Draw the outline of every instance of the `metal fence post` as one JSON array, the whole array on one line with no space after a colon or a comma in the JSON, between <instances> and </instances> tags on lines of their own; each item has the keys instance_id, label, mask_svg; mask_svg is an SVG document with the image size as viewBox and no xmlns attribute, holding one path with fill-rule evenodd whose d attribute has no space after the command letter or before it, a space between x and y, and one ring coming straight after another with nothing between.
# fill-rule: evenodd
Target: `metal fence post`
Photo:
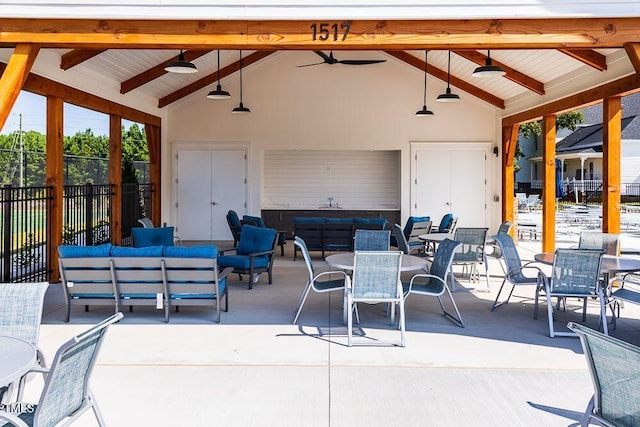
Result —
<instances>
[{"instance_id":1,"label":"metal fence post","mask_svg":"<svg viewBox=\"0 0 640 427\"><path fill-rule=\"evenodd\" d=\"M91 183L87 183L85 186L85 241L86 246L93 246L93 187Z\"/></svg>"},{"instance_id":2,"label":"metal fence post","mask_svg":"<svg viewBox=\"0 0 640 427\"><path fill-rule=\"evenodd\" d=\"M12 233L12 217L11 212L12 204L11 200L12 196L12 188L11 184L5 184L2 189L3 228L3 282L7 283L11 281L11 275L12 265L11 261Z\"/></svg>"}]
</instances>

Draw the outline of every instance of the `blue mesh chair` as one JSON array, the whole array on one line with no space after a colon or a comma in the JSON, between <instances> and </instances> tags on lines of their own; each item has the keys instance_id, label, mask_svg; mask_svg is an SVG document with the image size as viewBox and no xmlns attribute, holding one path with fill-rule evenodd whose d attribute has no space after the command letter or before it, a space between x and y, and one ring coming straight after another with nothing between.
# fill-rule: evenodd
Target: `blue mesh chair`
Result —
<instances>
[{"instance_id":1,"label":"blue mesh chair","mask_svg":"<svg viewBox=\"0 0 640 427\"><path fill-rule=\"evenodd\" d=\"M273 257L277 240L277 233L275 229L257 227L243 224L237 248L223 251L219 251L222 255L218 257L218 265L223 268L233 267L233 272L239 274L242 280L242 274L247 274L249 278L248 288L252 290L252 284L259 279L261 273L268 272L268 283L272 285L272 273ZM236 255L225 255L230 251L235 251Z\"/></svg>"},{"instance_id":2,"label":"blue mesh chair","mask_svg":"<svg viewBox=\"0 0 640 427\"><path fill-rule=\"evenodd\" d=\"M487 257L484 249L488 228L456 228L454 235L454 240L463 244L457 248L453 260L453 265L463 265L463 275L468 270L469 282L479 282L480 275L477 266L484 263L486 275L486 287L489 292L489 271L487 265ZM452 290L455 290L455 281L452 273Z\"/></svg>"},{"instance_id":3,"label":"blue mesh chair","mask_svg":"<svg viewBox=\"0 0 640 427\"><path fill-rule=\"evenodd\" d=\"M592 419L598 420L599 424L610 426L633 427L640 425L640 348L586 327L570 322L567 327L579 336L586 357L594 388L594 394L590 400L580 425L587 427Z\"/></svg>"},{"instance_id":4,"label":"blue mesh chair","mask_svg":"<svg viewBox=\"0 0 640 427\"><path fill-rule=\"evenodd\" d=\"M428 274L417 274L412 277L410 283L403 283L404 301L412 294L432 296L437 298L445 317L449 319L459 326L464 327L463 321L459 311L451 293L446 283L447 275L452 275L451 267L454 254L456 249L462 243L446 239L439 244ZM446 293L452 303L456 315L454 315L447 311L440 296ZM425 281L420 279L428 279Z\"/></svg>"},{"instance_id":5,"label":"blue mesh chair","mask_svg":"<svg viewBox=\"0 0 640 427\"><path fill-rule=\"evenodd\" d=\"M491 308L492 311L501 306L507 304L516 286L521 285L534 285L539 286L543 283L540 277L542 273L541 269L533 265L533 262L523 263L522 262L514 242L510 235L505 233L500 233L494 236L495 243L499 249L501 255L504 260L506 269L505 276L495 300ZM504 301L499 301L502 290L508 281L512 286L507 297ZM538 306L538 300L536 297L534 309L534 318L537 318ZM524 270L535 270L535 276L528 276L524 274Z\"/></svg>"},{"instance_id":6,"label":"blue mesh chair","mask_svg":"<svg viewBox=\"0 0 640 427\"><path fill-rule=\"evenodd\" d=\"M358 344L389 344L405 347L404 299L402 289L402 284L400 280L400 270L402 255L400 251L377 252L356 251L354 259L354 268L352 282L347 287L347 312L348 346L353 346L353 317L357 302L370 304L381 303L390 303L390 314L391 324L393 324L396 304L399 308L399 323L401 334L401 341L386 342L373 340Z\"/></svg>"},{"instance_id":7,"label":"blue mesh chair","mask_svg":"<svg viewBox=\"0 0 640 427\"><path fill-rule=\"evenodd\" d=\"M43 308L45 294L48 288L49 282L42 282L38 283L0 283L0 335L16 337L33 344L37 349L37 362L39 366L46 367L44 355L38 347L38 340ZM18 390L18 402L22 396L22 383ZM12 386L6 390L11 394ZM2 397L2 388L0 388L0 397Z\"/></svg>"},{"instance_id":8,"label":"blue mesh chair","mask_svg":"<svg viewBox=\"0 0 640 427\"><path fill-rule=\"evenodd\" d=\"M356 229L354 236L354 251L390 251L390 231L386 230L378 230Z\"/></svg>"},{"instance_id":9,"label":"blue mesh chair","mask_svg":"<svg viewBox=\"0 0 640 427\"><path fill-rule=\"evenodd\" d=\"M501 250L498 244L494 242L487 245L487 249L488 255L494 258L501 258L502 256ZM514 225L512 222L506 221L501 223L498 229L497 234L506 233L504 234L509 234Z\"/></svg>"},{"instance_id":10,"label":"blue mesh chair","mask_svg":"<svg viewBox=\"0 0 640 427\"><path fill-rule=\"evenodd\" d=\"M583 300L583 309L582 322L586 321L587 300L591 298L598 298L600 305L600 321L603 326L604 333L608 334L606 314L606 303L602 288L599 284L599 279L602 255L602 251L572 249L556 249L551 277L542 276L547 302L549 329L550 337L561 336L576 336L570 332L559 332L554 330L554 321L561 303L566 303L567 298L578 298ZM554 309L552 300L556 296L558 301Z\"/></svg>"},{"instance_id":11,"label":"blue mesh chair","mask_svg":"<svg viewBox=\"0 0 640 427\"><path fill-rule=\"evenodd\" d=\"M296 236L293 244L298 247L303 255L309 274L305 288L299 300L293 323L295 325L308 295L311 290L319 293L323 293L335 291L341 291L344 296L345 284L348 277L344 271L330 271L318 272L322 269L328 267L328 265L323 265L314 270L314 268L306 244L302 238ZM340 278L330 278L336 275ZM343 300L343 308L347 308L346 307ZM324 280L319 280L321 278Z\"/></svg>"},{"instance_id":12,"label":"blue mesh chair","mask_svg":"<svg viewBox=\"0 0 640 427\"><path fill-rule=\"evenodd\" d=\"M70 423L79 417L88 410L92 409L100 426L104 426L105 422L97 404L95 397L89 387L89 381L103 340L108 327L122 318L122 313L116 313L90 329L66 342L57 351L50 369L34 368L34 372L48 372L38 405L27 405L35 410L18 414L0 411L0 420L5 420L16 426L52 426L57 425L64 420Z\"/></svg>"},{"instance_id":13,"label":"blue mesh chair","mask_svg":"<svg viewBox=\"0 0 640 427\"><path fill-rule=\"evenodd\" d=\"M583 249L600 250L604 252L604 254L616 256L620 254L620 234L614 234L598 232L581 232L579 239L578 249Z\"/></svg>"}]
</instances>

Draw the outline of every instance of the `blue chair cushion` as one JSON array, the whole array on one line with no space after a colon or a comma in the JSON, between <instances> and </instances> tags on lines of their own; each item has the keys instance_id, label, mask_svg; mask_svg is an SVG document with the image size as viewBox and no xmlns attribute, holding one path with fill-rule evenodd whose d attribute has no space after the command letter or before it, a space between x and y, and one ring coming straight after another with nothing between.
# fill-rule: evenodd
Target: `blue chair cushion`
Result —
<instances>
[{"instance_id":1,"label":"blue chair cushion","mask_svg":"<svg viewBox=\"0 0 640 427\"><path fill-rule=\"evenodd\" d=\"M222 267L232 267L239 270L249 270L250 266L250 258L244 255L226 255L218 257L218 265ZM268 265L269 259L262 257L256 257L254 260L254 268L266 268Z\"/></svg>"},{"instance_id":2,"label":"blue chair cushion","mask_svg":"<svg viewBox=\"0 0 640 427\"><path fill-rule=\"evenodd\" d=\"M207 258L216 259L218 252L216 245L204 245L202 246L194 246L190 247L176 246L165 246L163 250L163 254L165 257L188 258Z\"/></svg>"},{"instance_id":3,"label":"blue chair cushion","mask_svg":"<svg viewBox=\"0 0 640 427\"><path fill-rule=\"evenodd\" d=\"M244 224L241 230L241 234L236 253L239 255L246 255L253 253L272 250L274 241L276 236L276 230L268 228L262 228Z\"/></svg>"},{"instance_id":4,"label":"blue chair cushion","mask_svg":"<svg viewBox=\"0 0 640 427\"><path fill-rule=\"evenodd\" d=\"M296 223L324 223L326 218L322 217L310 217L308 218L294 218L293 222Z\"/></svg>"},{"instance_id":5,"label":"blue chair cushion","mask_svg":"<svg viewBox=\"0 0 640 427\"><path fill-rule=\"evenodd\" d=\"M227 214L227 217L229 221L231 226L239 229L242 225L240 220L237 214L234 210L229 210Z\"/></svg>"},{"instance_id":6,"label":"blue chair cushion","mask_svg":"<svg viewBox=\"0 0 640 427\"><path fill-rule=\"evenodd\" d=\"M134 247L139 248L150 246L174 246L174 227L165 227L149 228L135 227L131 229L134 243Z\"/></svg>"},{"instance_id":7,"label":"blue chair cushion","mask_svg":"<svg viewBox=\"0 0 640 427\"><path fill-rule=\"evenodd\" d=\"M139 248L126 247L118 246L112 246L110 254L113 257L161 257L163 253L163 246L150 246Z\"/></svg>"},{"instance_id":8,"label":"blue chair cushion","mask_svg":"<svg viewBox=\"0 0 640 427\"><path fill-rule=\"evenodd\" d=\"M262 218L257 216L243 215L243 220L251 222L256 224L258 227L265 228L266 226Z\"/></svg>"},{"instance_id":9,"label":"blue chair cushion","mask_svg":"<svg viewBox=\"0 0 640 427\"><path fill-rule=\"evenodd\" d=\"M412 229L414 223L419 222L431 221L430 220L430 216L424 216L420 217L416 216L410 216L403 230L404 236L408 239Z\"/></svg>"},{"instance_id":10,"label":"blue chair cushion","mask_svg":"<svg viewBox=\"0 0 640 427\"><path fill-rule=\"evenodd\" d=\"M444 232L450 227L453 220L453 214L449 213L445 215L444 215L439 226L439 232Z\"/></svg>"},{"instance_id":11,"label":"blue chair cushion","mask_svg":"<svg viewBox=\"0 0 640 427\"><path fill-rule=\"evenodd\" d=\"M62 245L58 247L58 253L61 258L71 258L94 257L109 257L112 246L110 242L102 245L94 246L82 246Z\"/></svg>"}]
</instances>

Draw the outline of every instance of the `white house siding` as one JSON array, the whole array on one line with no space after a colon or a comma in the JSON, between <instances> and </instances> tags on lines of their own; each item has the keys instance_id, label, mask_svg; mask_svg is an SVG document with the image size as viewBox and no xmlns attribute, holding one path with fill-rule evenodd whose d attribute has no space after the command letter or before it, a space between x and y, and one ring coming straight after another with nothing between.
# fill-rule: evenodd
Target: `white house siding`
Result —
<instances>
[{"instance_id":1,"label":"white house siding","mask_svg":"<svg viewBox=\"0 0 640 427\"><path fill-rule=\"evenodd\" d=\"M621 157L621 183L640 183L640 140L625 140L622 146Z\"/></svg>"},{"instance_id":2,"label":"white house siding","mask_svg":"<svg viewBox=\"0 0 640 427\"><path fill-rule=\"evenodd\" d=\"M240 141L249 142L249 211L257 213L261 206L264 150L400 150L400 206L405 219L410 213L410 141L491 142L499 146L497 113L494 108L455 88L462 98L459 103L445 104L434 102L437 95L445 91L445 83L430 77L428 84L428 106L436 115L428 118L415 117L415 112L422 107L423 73L382 54L374 52L360 53L365 56L388 59L385 63L361 67L339 65L298 68L297 65L318 61L313 52L279 52L243 71L244 90L243 103L253 111L245 115L235 115L230 112L239 102L238 77L223 80L223 87L232 93L233 99L220 101L206 99L206 89L170 106L166 126L167 145L164 152L165 160L170 158L169 144L184 141L212 143ZM164 182L163 219L170 213L172 177L166 173L171 170L171 163L163 164ZM491 157L490 194L500 194L500 171L499 158ZM497 225L500 220L500 202L487 200L491 215ZM360 52L340 52L340 58L347 58ZM340 204L347 205L348 201L340 199Z\"/></svg>"}]
</instances>

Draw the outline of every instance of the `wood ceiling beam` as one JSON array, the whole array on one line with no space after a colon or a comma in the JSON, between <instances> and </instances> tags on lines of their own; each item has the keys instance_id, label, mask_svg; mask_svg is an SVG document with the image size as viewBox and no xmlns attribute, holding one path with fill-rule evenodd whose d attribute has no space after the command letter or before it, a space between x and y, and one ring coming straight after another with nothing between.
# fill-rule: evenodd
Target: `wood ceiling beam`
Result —
<instances>
[{"instance_id":1,"label":"wood ceiling beam","mask_svg":"<svg viewBox=\"0 0 640 427\"><path fill-rule=\"evenodd\" d=\"M157 78L167 74L164 68L170 63L178 60L178 56L176 56L143 72L121 83L121 88L120 93L124 94L145 84L148 83ZM189 62L194 60L210 52L212 50L206 50L202 51L187 51L183 52L185 60Z\"/></svg>"},{"instance_id":2,"label":"wood ceiling beam","mask_svg":"<svg viewBox=\"0 0 640 427\"><path fill-rule=\"evenodd\" d=\"M36 45L26 44L21 44L16 46L11 56L7 65L3 65L0 69L0 129L2 129L18 97L20 92L23 88L38 54L40 47Z\"/></svg>"},{"instance_id":3,"label":"wood ceiling beam","mask_svg":"<svg viewBox=\"0 0 640 427\"><path fill-rule=\"evenodd\" d=\"M0 19L0 46L9 46L27 41L40 44L44 47L90 48L97 49L113 48L232 49L270 50L275 49L306 50L328 49L391 50L450 49L530 49L619 48L629 42L639 42L640 17L623 18L500 19L420 20L319 20L315 21L305 20L195 20L41 19L11 18ZM321 28L329 28L328 40L322 40Z\"/></svg>"},{"instance_id":4,"label":"wood ceiling beam","mask_svg":"<svg viewBox=\"0 0 640 427\"><path fill-rule=\"evenodd\" d=\"M561 52L581 62L594 68L599 71L603 71L607 70L606 56L599 53L593 50L589 49L557 49Z\"/></svg>"},{"instance_id":5,"label":"wood ceiling beam","mask_svg":"<svg viewBox=\"0 0 640 427\"><path fill-rule=\"evenodd\" d=\"M543 83L500 62L492 58L492 63L501 67L506 73L505 78L530 90L540 95L544 95L545 93ZM482 66L486 63L487 56L476 51L460 50L454 50L453 52L460 56L477 64Z\"/></svg>"},{"instance_id":6,"label":"wood ceiling beam","mask_svg":"<svg viewBox=\"0 0 640 427\"><path fill-rule=\"evenodd\" d=\"M158 104L158 108L162 108L172 103L205 87L218 81L218 73L217 71L202 78L160 99ZM257 51L242 59L242 67L244 68L274 53L274 51ZM240 69L240 63L237 61L225 67L220 70L220 79L229 76Z\"/></svg>"},{"instance_id":7,"label":"wood ceiling beam","mask_svg":"<svg viewBox=\"0 0 640 427\"><path fill-rule=\"evenodd\" d=\"M505 109L504 100L469 83L451 74L450 79L450 84L482 100L499 108ZM423 71L425 68L425 63L420 59L406 52L400 51L386 51L386 53L398 59ZM447 82L447 72L439 69L431 65L428 66L427 73L443 81Z\"/></svg>"},{"instance_id":8,"label":"wood ceiling beam","mask_svg":"<svg viewBox=\"0 0 640 427\"><path fill-rule=\"evenodd\" d=\"M156 126L161 126L161 118L114 102L71 87L32 73L29 74L21 89L44 96L52 96L60 98L69 103L103 113L117 115L125 119L136 122ZM0 72L2 72L8 67L7 64L0 62Z\"/></svg>"},{"instance_id":9,"label":"wood ceiling beam","mask_svg":"<svg viewBox=\"0 0 640 427\"><path fill-rule=\"evenodd\" d=\"M624 46L626 52L636 72L636 73L640 73L640 43L626 43Z\"/></svg>"},{"instance_id":10,"label":"wood ceiling beam","mask_svg":"<svg viewBox=\"0 0 640 427\"><path fill-rule=\"evenodd\" d=\"M62 56L60 68L64 70L67 70L81 63L98 55L107 49L75 49L67 53Z\"/></svg>"},{"instance_id":11,"label":"wood ceiling beam","mask_svg":"<svg viewBox=\"0 0 640 427\"><path fill-rule=\"evenodd\" d=\"M509 116L502 118L502 128L537 120L546 115L553 114L558 114L595 104L606 98L614 96L623 96L640 91L640 74L633 74L614 81L549 103Z\"/></svg>"}]
</instances>

